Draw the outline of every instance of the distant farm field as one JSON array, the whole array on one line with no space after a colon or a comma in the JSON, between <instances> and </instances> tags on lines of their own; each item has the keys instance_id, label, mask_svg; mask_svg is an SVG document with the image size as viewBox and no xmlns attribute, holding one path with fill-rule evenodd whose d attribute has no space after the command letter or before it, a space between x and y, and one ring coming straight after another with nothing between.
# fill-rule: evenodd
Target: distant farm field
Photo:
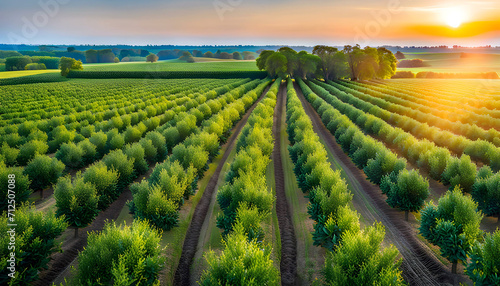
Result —
<instances>
[{"instance_id":1,"label":"distant farm field","mask_svg":"<svg viewBox=\"0 0 500 286\"><path fill-rule=\"evenodd\" d=\"M471 56L466 58L461 58L461 53L405 53L406 59L421 59L430 66L426 67L414 68L398 68L398 71L411 71L415 73L425 71L429 71L445 73L481 72L490 72L492 71L500 73L500 54L471 54Z\"/></svg>"},{"instance_id":2,"label":"distant farm field","mask_svg":"<svg viewBox=\"0 0 500 286\"><path fill-rule=\"evenodd\" d=\"M218 61L214 60L192 63L180 62L176 59L171 61L161 61L154 63L139 62L127 63L97 64L84 65L84 71L146 71L150 72L157 71L258 71L255 61Z\"/></svg>"},{"instance_id":3,"label":"distant farm field","mask_svg":"<svg viewBox=\"0 0 500 286\"><path fill-rule=\"evenodd\" d=\"M5 71L0 73L0 79L14 78L19 77L29 76L43 74L49 73L60 72L59 70L27 70L25 71Z\"/></svg>"}]
</instances>

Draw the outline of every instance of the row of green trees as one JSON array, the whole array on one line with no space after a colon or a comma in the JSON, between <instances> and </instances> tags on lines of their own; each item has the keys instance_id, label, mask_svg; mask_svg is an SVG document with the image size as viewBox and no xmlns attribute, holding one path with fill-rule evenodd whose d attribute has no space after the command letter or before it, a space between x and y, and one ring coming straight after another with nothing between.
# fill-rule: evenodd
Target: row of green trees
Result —
<instances>
[{"instance_id":1,"label":"row of green trees","mask_svg":"<svg viewBox=\"0 0 500 286\"><path fill-rule=\"evenodd\" d=\"M136 176L148 170L148 157L156 162L165 157L156 154L166 154L168 145L164 136L157 129L148 133L144 139L136 143L128 144L122 149L113 150L99 162L94 164L81 173L77 173L75 177L61 177L64 165L55 158L37 155L25 169L25 172L34 173L33 177L43 181L44 185L57 182L54 187L58 221L63 222L65 227L70 226L75 227L75 235L78 229L91 223L99 211L107 207ZM77 274L78 281L89 281L94 284L98 279L110 281L119 277L125 281L134 281L139 285L151 285L151 279L156 278L163 261L158 259L159 250L154 250L152 259L141 272L136 270L144 267L141 261L144 257L135 255L124 261L118 260L120 255L127 256L128 251L134 247L142 247L141 238L133 245L126 243L124 247L117 250L102 252L103 246L107 249L112 249L107 243L128 238L133 228L138 227L137 235L156 231L145 229L143 223L134 223L132 229L125 227L117 237L116 231L120 229L110 225L115 237L109 237L111 230L106 227L102 235L92 234L89 238L89 244L85 251L80 254L80 264ZM21 173L19 168L7 168L0 162L0 173L16 174L16 190L26 189L29 182L28 178ZM219 145L217 140L202 135L197 137L192 136L185 141L195 140L201 145L208 145L212 155L216 154ZM37 270L49 261L48 257L55 249L50 252L39 252L40 264L34 264L33 269L26 267L32 272L21 275L33 275L32 279L36 278ZM257 96L251 97L248 92L246 97L240 99L240 104L243 109L254 101ZM90 269L91 264L95 265L96 261L107 268L100 273ZM173 149L172 154L178 159L192 154L191 149L182 154ZM181 127L185 124L180 122L178 131L185 136L191 131ZM257 85L261 81L254 81L240 88L245 90ZM228 103L236 94L228 93L221 99ZM230 116L235 117L235 104L231 105L227 112ZM31 255L28 248L20 248L19 253L26 256ZM227 116L219 118L217 124L231 122ZM187 114L180 117L192 119L196 128L196 116ZM215 105L214 115L221 109L222 105ZM199 112L204 111L208 117L212 112L207 113L204 108L199 109L193 108ZM180 167L178 174L185 175L184 167ZM262 91L268 83L264 81L259 87ZM50 244L54 242L51 236L39 236L48 238ZM214 130L220 130L213 124L207 125ZM107 139L103 139L98 145L105 145ZM20 276L19 281L27 281L25 276ZM19 198L26 196L23 192L19 191ZM53 231L48 224L45 231ZM171 131L165 132L171 140ZM54 229L54 238L60 234ZM2 255L2 261L6 261L7 255ZM214 100L218 93L211 93ZM152 235L159 240L159 233ZM147 261L149 256L144 254ZM33 263L26 259L27 263ZM95 261L96 257L101 257Z\"/></svg>"},{"instance_id":2,"label":"row of green trees","mask_svg":"<svg viewBox=\"0 0 500 286\"><path fill-rule=\"evenodd\" d=\"M404 285L399 267L402 261L396 258L400 252L393 246L383 249L381 245L385 235L385 228L379 223L361 230L359 222L359 214L350 207L352 195L347 188L346 182L341 178L340 172L332 170L327 158L327 153L313 129L312 124L303 107L296 93L291 79L288 83L287 108L287 129L291 145L289 149L291 158L295 166L294 171L301 189L308 194L310 204L308 211L315 223L313 236L314 244L322 246L329 250L323 271L325 285Z\"/></svg>"},{"instance_id":3,"label":"row of green trees","mask_svg":"<svg viewBox=\"0 0 500 286\"><path fill-rule=\"evenodd\" d=\"M379 138L387 144L395 147L408 159L430 174L430 176L446 185L450 185L451 191L458 185L466 192L471 192L477 180L477 167L468 155L463 155L459 158L452 156L450 151L446 148L438 147L432 142L425 139L420 141L402 129L392 127L388 122L396 122L404 125L405 117L401 116L396 116L387 111L339 90L331 86L320 83L316 84L309 82L310 86L330 104L345 114L366 132ZM496 200L490 200L486 203L480 205L481 210L489 215L500 215L500 206ZM499 148L490 146L490 148L483 148L479 150L487 150L488 159L488 163L497 171L499 167L496 153L492 153ZM482 141L470 141L465 140L458 141L464 148L463 153L468 153L477 157L475 145ZM493 193L479 192L477 196L478 201L484 201L488 198L492 198ZM455 152L460 154L459 150L450 148ZM446 144L448 148L453 141ZM484 198L478 198L481 194Z\"/></svg>"},{"instance_id":4,"label":"row of green trees","mask_svg":"<svg viewBox=\"0 0 500 286\"><path fill-rule=\"evenodd\" d=\"M24 168L12 167L8 168L2 163L2 173L9 174L16 174L19 182L16 186L16 197L18 204L27 200L32 191L42 190L54 183L61 177L65 169L78 169L95 161L114 150L122 151L130 158L134 158L134 168L136 174L145 172L149 163L163 161L168 151L179 141L179 132L184 136L190 132L191 125L177 124L178 120L182 121L185 116L182 110L190 111L190 117L194 120L193 124L218 112L222 106L217 97L220 93L224 93L239 85L236 81L233 85L227 85L211 90L212 84L204 87L208 92L204 94L198 94L195 101L185 106L190 108L176 109L178 117L175 112L171 110L159 115L162 119L156 120L154 125L140 123L135 127L129 125L121 134L116 127L105 133L101 131L97 132L93 129L84 133L86 138L76 144L70 141L62 143L54 158L39 154L47 152L47 144L40 141L31 141L22 146L20 150L3 146L3 160L7 161L8 155L5 150L19 154L18 158L25 158L29 164ZM105 191L97 189L97 194L100 198L99 203L99 208L105 207L113 195L109 195L105 192L114 192L113 190ZM54 138L66 138L70 140L76 136L63 126L59 126L53 130L59 134ZM161 112L161 107L157 105L157 109L147 109L150 116L156 115L156 111ZM25 133L30 129L23 123L19 130ZM1 211L7 208L6 200L1 206ZM4 188L2 193L7 197L7 189ZM93 172L92 170L87 169L86 172ZM259 81L255 81L249 84L254 84ZM175 128L179 125L179 131ZM249 82L246 80L239 83ZM120 190L120 186L116 187Z\"/></svg>"},{"instance_id":5,"label":"row of green trees","mask_svg":"<svg viewBox=\"0 0 500 286\"><path fill-rule=\"evenodd\" d=\"M166 130L170 135L168 140L176 140L170 143L172 147L172 154L162 163L156 166L149 179L136 184L131 187L133 194L133 201L130 207L136 217L146 219L157 228L167 230L177 225L178 219L178 211L184 202L195 190L198 178L202 176L208 165L209 161L217 155L219 148L219 142L224 140L234 123L238 121L245 112L269 83L268 79L263 81L254 81L234 89L224 95L214 99L220 103L219 109L211 113L205 120L203 116L199 122L195 116L190 115L185 117L183 121L178 121L176 125ZM223 102L225 106L221 107Z\"/></svg>"},{"instance_id":6,"label":"row of green trees","mask_svg":"<svg viewBox=\"0 0 500 286\"><path fill-rule=\"evenodd\" d=\"M467 122L463 123L458 120L453 123L446 114L439 113L428 113L434 110L437 112L438 109L433 108L429 110L426 106L429 102L430 98L421 99L415 98L407 100L397 96L397 93L393 93L382 88L368 86L358 83L355 84L343 81L338 82L329 82L329 84L341 90L349 93L363 100L371 103L385 110L404 116L408 117L407 121L417 121L422 124L429 123L433 125L426 128L418 128L420 133L427 139L432 140L435 132L445 132L446 136L440 136L433 141L441 140L437 143L444 141L452 141L450 137L454 134L446 134L446 130L465 137L471 140L475 140L479 139L490 142L496 147L500 147L500 131L493 128L486 130L473 123ZM404 128L415 128L414 123ZM456 101L449 104L458 104ZM489 116L489 120L495 120Z\"/></svg>"},{"instance_id":7,"label":"row of green trees","mask_svg":"<svg viewBox=\"0 0 500 286\"><path fill-rule=\"evenodd\" d=\"M179 145L172 149L167 150L186 138L188 134L194 131L199 123L192 113L195 109L189 113L182 113L176 122L177 136L173 137L169 129L165 129L165 136L156 131L151 131L142 142L132 143L122 147L115 148L98 163L86 169L83 175L76 174L75 178L65 177L59 179L54 189L54 195L56 199L57 215L65 215L67 221L77 229L85 226L92 222L99 210L106 208L108 204L116 199L124 187L131 183L133 179L147 171L149 163L158 162L164 159L168 151L172 151L171 157L173 164L164 163L156 167L150 179L165 189L172 191L177 191L181 180L185 182L180 186L190 191L193 180L203 172L209 155L203 148L183 148ZM144 182L130 187L134 194L134 203L131 210L136 211L136 215L142 218L148 218L143 213L147 211L144 205L145 201L138 198L143 193L144 187L149 186ZM212 155L216 154L218 147L218 139L201 134L197 142L210 150ZM182 190L178 202L190 194ZM166 165L170 166L167 172L158 172ZM255 86L258 82L252 82L247 88ZM148 153L149 162L146 158L146 146ZM162 219L169 221L164 223L172 223L164 217ZM160 191L162 188L153 188ZM176 208L169 210L175 212ZM168 140L171 145L166 144ZM245 85L241 89L245 89ZM113 143L113 139L109 142ZM169 228L159 227L165 229Z\"/></svg>"},{"instance_id":8,"label":"row of green trees","mask_svg":"<svg viewBox=\"0 0 500 286\"><path fill-rule=\"evenodd\" d=\"M478 212L478 204L469 196L463 193L459 186L467 186L473 189L474 196L484 196L479 200L482 204L481 208L490 210L498 205L498 195L494 195L497 179L489 167L482 168L476 179L476 167L470 160L467 155L447 161L440 162L439 157L441 153L427 154L430 166L440 170L442 179L453 186L439 201L437 206L431 201L422 208L424 201L428 194L428 182L415 172L402 169L399 173L392 172L382 177L379 183L382 191L387 194L387 202L392 206L408 211L420 211L421 218L420 233L432 243L440 247L441 255L449 260L453 264L452 271L456 273L457 263L462 262L467 265L467 257L473 257L473 264L468 264L466 273L479 285L494 285L498 280L497 274L499 265L497 261L483 250L485 245L498 247L498 241L493 240L498 234L483 236L478 227L483 217L481 211ZM371 115L367 115L348 104L342 102L322 88L309 82L310 86L319 94L331 103L330 108L324 107L325 101L319 97L304 83L300 81L301 87L307 97L318 112L329 130L334 134L338 142L360 168L365 160L368 153L375 152L375 161L381 152L375 147L378 143L381 149L386 147L382 144L366 136L372 143L360 148L357 142L365 135L348 119L347 115L365 128L366 133L382 134L392 142L404 141L405 136L396 135L393 127L385 126L382 120L378 121ZM377 168L368 168L374 162L371 158L363 169L371 181L376 182L372 178L379 178L390 161L374 166ZM410 152L413 146L418 146L417 142L412 142L407 144L406 151ZM422 154L422 152L413 150L413 154ZM331 110L332 105L339 109ZM487 239L483 244L482 239Z\"/></svg>"},{"instance_id":9,"label":"row of green trees","mask_svg":"<svg viewBox=\"0 0 500 286\"><path fill-rule=\"evenodd\" d=\"M225 179L226 183L218 189L217 200L222 212L217 218L217 225L223 232L224 242L224 250L219 255L210 250L205 256L209 266L200 279L200 285L224 285L234 283L241 285L279 285L279 273L270 257L272 249L267 243L263 243L264 233L261 224L265 217L269 216L274 204L274 198L266 183L266 170L274 146L272 133L274 109L281 79L277 79L273 84L262 101L256 106L240 134L236 146L236 155L230 166L230 170Z\"/></svg>"},{"instance_id":10,"label":"row of green trees","mask_svg":"<svg viewBox=\"0 0 500 286\"><path fill-rule=\"evenodd\" d=\"M487 112L480 108L472 108L463 109L463 104L455 99L448 97L443 101L442 95L432 92L426 92L424 88L406 87L401 88L389 86L368 85L359 82L355 83L347 83L341 80L339 83L358 90L364 93L384 99L394 105L392 108L397 109L399 106L411 108L408 116L414 116L413 113L418 112L420 118L424 118L443 129L450 130L458 134L462 134L463 130L470 130L473 140L476 138L482 138L489 141L495 139L498 134L491 131L497 129L500 124L499 114L495 115L494 104L489 107L493 108ZM482 98L481 102L485 104L498 101L497 99L489 99ZM496 143L498 147L500 144L500 139L497 138ZM432 105L429 105L429 101L433 101ZM467 94L468 100L471 100Z\"/></svg>"},{"instance_id":11,"label":"row of green trees","mask_svg":"<svg viewBox=\"0 0 500 286\"><path fill-rule=\"evenodd\" d=\"M299 81L300 86L306 97L321 116L323 122L335 137L345 152L347 152L357 166L364 171L370 181L381 186L383 192L387 194L389 204L406 212L406 218L408 218L408 212L419 211L429 194L429 183L416 171L404 171L406 167L406 159L400 158L382 143L363 133L364 132L377 134L383 130L388 132L382 134L395 134L390 138L397 138L398 134L403 135L403 131L396 133L397 129L390 132L392 127L385 122L371 115L367 115L350 105L344 103L321 87L309 82L309 87L304 81ZM357 125L361 126L361 130Z\"/></svg>"},{"instance_id":12,"label":"row of green trees","mask_svg":"<svg viewBox=\"0 0 500 286\"><path fill-rule=\"evenodd\" d=\"M379 48L373 48L369 47L361 48L359 45L353 46L346 45L342 51L335 47L318 45L313 48L312 55L305 51L298 52L288 47L281 47L278 51L264 50L256 61L257 67L261 70L266 70L272 76L306 78L321 78L325 80L329 80L343 78L350 78L351 80L380 78L381 79L391 78L395 74L397 60L392 52L383 47Z\"/></svg>"},{"instance_id":13,"label":"row of green trees","mask_svg":"<svg viewBox=\"0 0 500 286\"><path fill-rule=\"evenodd\" d=\"M12 71L30 69L59 69L59 63L61 58L56 57L40 56L32 56L34 57L26 56L16 56L14 57L10 57L6 58L5 63L5 69L8 71ZM46 68L42 68L42 64L44 67ZM37 66L34 65L39 65Z\"/></svg>"}]
</instances>

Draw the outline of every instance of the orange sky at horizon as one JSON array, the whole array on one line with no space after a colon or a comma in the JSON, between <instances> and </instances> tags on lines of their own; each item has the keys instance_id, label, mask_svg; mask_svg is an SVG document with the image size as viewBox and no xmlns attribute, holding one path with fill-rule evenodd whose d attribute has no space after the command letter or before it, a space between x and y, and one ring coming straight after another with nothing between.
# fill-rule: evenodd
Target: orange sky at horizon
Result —
<instances>
[{"instance_id":1,"label":"orange sky at horizon","mask_svg":"<svg viewBox=\"0 0 500 286\"><path fill-rule=\"evenodd\" d=\"M451 45L476 46L489 44L500 47L500 1L396 0L278 0L274 1L250 0L144 0L139 2L130 0L89 1L71 1L59 7L59 11L32 37L24 37L31 44L85 43L104 44L249 44L259 45L268 44L306 45L323 44L341 45L359 43L363 45ZM0 4L6 13L0 19L0 43L9 43L8 35L13 33L23 39L24 18L29 21L41 10L37 0L8 1L0 0ZM217 3L224 5L218 8Z\"/></svg>"}]
</instances>

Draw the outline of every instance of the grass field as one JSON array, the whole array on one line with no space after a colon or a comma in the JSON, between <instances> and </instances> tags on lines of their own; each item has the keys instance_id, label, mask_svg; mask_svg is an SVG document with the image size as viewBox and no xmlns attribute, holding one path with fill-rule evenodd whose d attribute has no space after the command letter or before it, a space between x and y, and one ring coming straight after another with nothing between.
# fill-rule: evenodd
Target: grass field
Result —
<instances>
[{"instance_id":1,"label":"grass field","mask_svg":"<svg viewBox=\"0 0 500 286\"><path fill-rule=\"evenodd\" d=\"M428 71L448 73L475 72L500 72L500 54L474 54L468 58L460 58L461 53L405 53L406 59L421 59L429 65L428 67L414 68L398 68L398 71L411 71L415 73L424 71Z\"/></svg>"},{"instance_id":2,"label":"grass field","mask_svg":"<svg viewBox=\"0 0 500 286\"><path fill-rule=\"evenodd\" d=\"M188 63L177 60L161 61L154 63L137 62L112 64L84 64L84 71L256 71L258 70L254 61L240 61L228 60L206 59L202 59L198 58L198 62L192 63Z\"/></svg>"},{"instance_id":3,"label":"grass field","mask_svg":"<svg viewBox=\"0 0 500 286\"><path fill-rule=\"evenodd\" d=\"M60 71L58 70L28 70L24 71L8 71L0 72L0 79L14 78L19 77L29 76L42 74L51 73L55 73Z\"/></svg>"}]
</instances>

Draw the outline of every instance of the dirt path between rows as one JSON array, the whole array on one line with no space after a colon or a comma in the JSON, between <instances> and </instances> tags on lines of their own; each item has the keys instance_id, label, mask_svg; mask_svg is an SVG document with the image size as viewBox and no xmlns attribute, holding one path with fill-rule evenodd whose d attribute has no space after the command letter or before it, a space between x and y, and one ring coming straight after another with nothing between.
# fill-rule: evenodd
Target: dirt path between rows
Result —
<instances>
[{"instance_id":1,"label":"dirt path between rows","mask_svg":"<svg viewBox=\"0 0 500 286\"><path fill-rule=\"evenodd\" d=\"M277 215L281 240L281 258L280 263L281 281L283 286L293 285L297 285L297 244L293 222L285 190L285 186L283 166L281 159L281 142L282 114L286 99L286 85L282 83L279 90L277 98L277 102L274 113L274 123L273 127L274 147L272 156L274 167L276 195L276 211Z\"/></svg>"},{"instance_id":2,"label":"dirt path between rows","mask_svg":"<svg viewBox=\"0 0 500 286\"><path fill-rule=\"evenodd\" d=\"M210 207L214 192L215 192L219 176L226 161L235 145L236 140L240 132L246 123L250 114L257 105L265 96L270 87L269 85L261 96L246 113L233 129L231 135L226 144L229 146L226 150L215 172L210 179L198 204L195 209L192 219L186 234L179 263L175 274L174 285L178 286L182 285L183 286L195 285L195 281L191 281L190 269L194 258L198 250L199 241L201 232L205 223L208 223L207 214Z\"/></svg>"},{"instance_id":3,"label":"dirt path between rows","mask_svg":"<svg viewBox=\"0 0 500 286\"><path fill-rule=\"evenodd\" d=\"M337 143L335 139L323 124L319 116L305 99L299 86L295 84L295 88L298 95L306 112L311 119L313 124L314 130L324 141L327 147L335 157L335 159L348 176L345 179L350 183L354 195L353 199L353 203L356 209L370 224L376 221L382 222L386 229L386 236L385 241L394 244L400 252L403 258L402 270L405 280L411 285L458 285L458 282L466 281L466 279L460 275L452 275L450 271L433 255L431 250L416 237L417 233L403 218L402 213L388 206L379 188L367 180L362 170L358 169Z\"/></svg>"}]
</instances>

